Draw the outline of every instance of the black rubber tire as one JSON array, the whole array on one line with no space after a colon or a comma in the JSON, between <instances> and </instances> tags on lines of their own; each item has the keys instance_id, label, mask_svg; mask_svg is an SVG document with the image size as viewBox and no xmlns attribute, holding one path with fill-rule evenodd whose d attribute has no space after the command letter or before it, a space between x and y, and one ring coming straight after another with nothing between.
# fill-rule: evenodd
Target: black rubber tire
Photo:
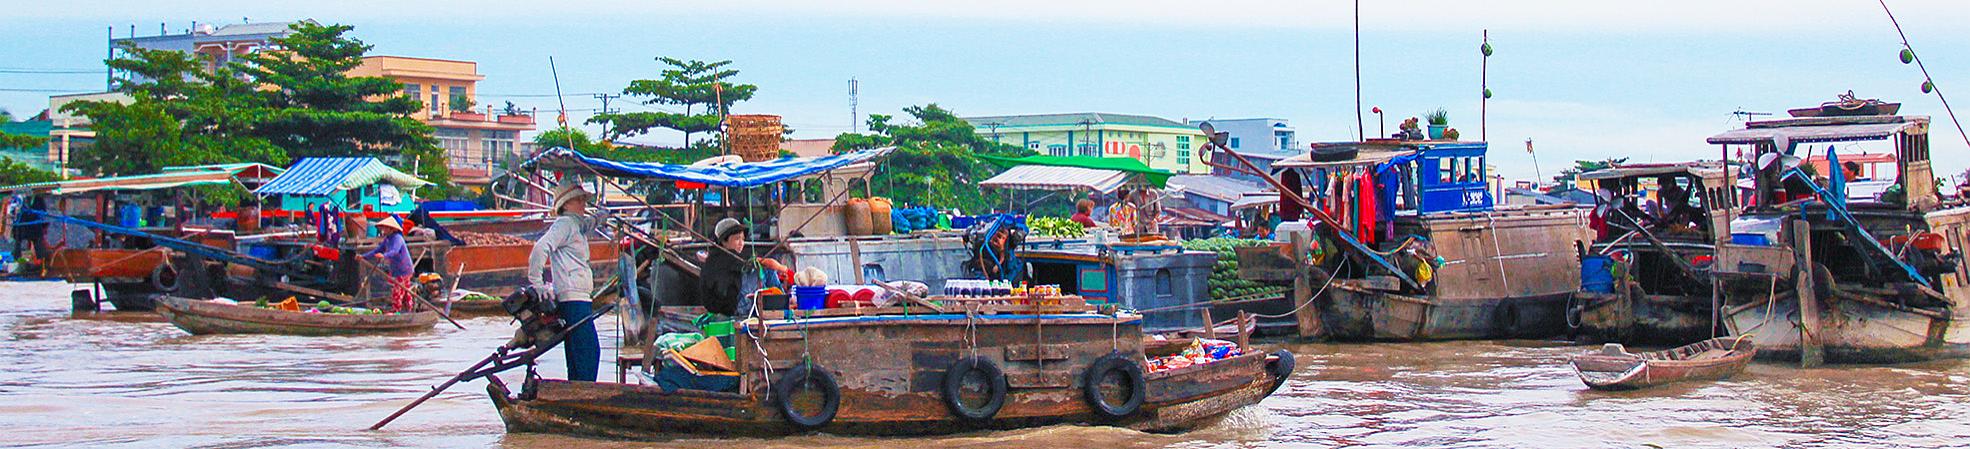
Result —
<instances>
[{"instance_id":1,"label":"black rubber tire","mask_svg":"<svg viewBox=\"0 0 1970 449\"><path fill-rule=\"evenodd\" d=\"M158 292L163 293L172 293L178 290L182 281L181 274L172 264L167 261L158 265L153 269L148 278L150 286Z\"/></svg>"},{"instance_id":2,"label":"black rubber tire","mask_svg":"<svg viewBox=\"0 0 1970 449\"><path fill-rule=\"evenodd\" d=\"M1114 352L1097 359L1083 375L1083 387L1084 397L1097 417L1107 420L1121 419L1134 414L1140 410L1146 399L1146 386L1144 368L1122 352ZM1112 372L1121 373L1130 392L1126 400L1119 404L1110 404L1101 391L1101 382Z\"/></svg>"},{"instance_id":3,"label":"black rubber tire","mask_svg":"<svg viewBox=\"0 0 1970 449\"><path fill-rule=\"evenodd\" d=\"M1309 157L1311 161L1324 162L1343 161L1355 159L1358 155L1358 148L1352 147L1317 147L1309 152Z\"/></svg>"},{"instance_id":4,"label":"black rubber tire","mask_svg":"<svg viewBox=\"0 0 1970 449\"><path fill-rule=\"evenodd\" d=\"M941 389L944 401L951 413L961 420L969 422L987 421L994 417L1004 406L1008 394L1009 384L1001 368L986 358L980 357L970 357L957 360L945 371ZM982 375L988 384L989 397L983 406L973 407L964 404L962 397L963 381L975 372Z\"/></svg>"},{"instance_id":5,"label":"black rubber tire","mask_svg":"<svg viewBox=\"0 0 1970 449\"><path fill-rule=\"evenodd\" d=\"M839 384L831 374L814 363L803 363L790 370L782 377L775 382L772 389L777 409L788 423L802 430L815 430L830 423L839 410L841 395ZM789 400L796 388L807 382L813 382L823 395L822 411L813 415L806 415L795 409L793 402Z\"/></svg>"},{"instance_id":6,"label":"black rubber tire","mask_svg":"<svg viewBox=\"0 0 1970 449\"><path fill-rule=\"evenodd\" d=\"M1273 390L1279 390L1279 386L1286 383L1286 378L1292 378L1292 368L1297 368L1293 364L1298 364L1298 360L1292 357L1292 351L1284 351L1284 348L1279 351L1273 351L1274 358L1270 360L1265 360L1265 371L1268 374L1273 374L1273 378L1279 378L1279 382L1273 385Z\"/></svg>"}]
</instances>

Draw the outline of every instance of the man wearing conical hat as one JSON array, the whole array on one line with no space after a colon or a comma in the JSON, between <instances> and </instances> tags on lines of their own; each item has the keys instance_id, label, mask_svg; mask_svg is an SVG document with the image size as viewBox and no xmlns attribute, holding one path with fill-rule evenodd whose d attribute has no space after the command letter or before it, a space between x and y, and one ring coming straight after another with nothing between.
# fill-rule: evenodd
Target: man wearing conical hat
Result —
<instances>
[{"instance_id":1,"label":"man wearing conical hat","mask_svg":"<svg viewBox=\"0 0 1970 449\"><path fill-rule=\"evenodd\" d=\"M593 196L577 182L570 180L555 189L551 211L557 218L535 244L530 254L526 274L528 282L538 291L551 294L562 320L571 325L588 317L592 312L591 295L593 284L588 238L587 201ZM598 375L600 351L598 338L592 322L573 329L563 344L564 354L567 359L568 380L593 382ZM550 275L552 286L546 282Z\"/></svg>"},{"instance_id":2,"label":"man wearing conical hat","mask_svg":"<svg viewBox=\"0 0 1970 449\"><path fill-rule=\"evenodd\" d=\"M391 289L391 302L395 312L408 312L414 310L415 290L411 278L415 268L408 251L404 237L404 225L396 216L388 216L374 224L377 230L384 238L376 248L363 256L382 259L388 276Z\"/></svg>"}]
</instances>

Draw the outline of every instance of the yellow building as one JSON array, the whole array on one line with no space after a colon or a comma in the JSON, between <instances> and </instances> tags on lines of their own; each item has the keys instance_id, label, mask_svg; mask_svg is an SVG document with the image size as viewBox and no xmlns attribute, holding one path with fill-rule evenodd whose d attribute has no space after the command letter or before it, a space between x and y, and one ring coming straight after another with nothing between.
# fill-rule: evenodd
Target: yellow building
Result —
<instances>
[{"instance_id":1,"label":"yellow building","mask_svg":"<svg viewBox=\"0 0 1970 449\"><path fill-rule=\"evenodd\" d=\"M420 100L425 108L413 116L435 128L435 137L447 154L453 183L464 186L485 186L498 172L499 164L519 157L518 133L535 129L533 112L513 109L495 111L491 105L480 105L476 98L476 83L486 78L479 74L476 62L399 56L372 56L363 58L363 64L349 72L349 76L374 76L392 79L404 85L403 95Z\"/></svg>"}]
</instances>

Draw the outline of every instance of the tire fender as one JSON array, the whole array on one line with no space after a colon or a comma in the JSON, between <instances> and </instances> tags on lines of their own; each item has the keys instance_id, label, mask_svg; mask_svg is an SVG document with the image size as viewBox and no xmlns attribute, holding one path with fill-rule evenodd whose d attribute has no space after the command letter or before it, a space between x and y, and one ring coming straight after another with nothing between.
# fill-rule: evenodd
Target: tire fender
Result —
<instances>
[{"instance_id":1,"label":"tire fender","mask_svg":"<svg viewBox=\"0 0 1970 449\"><path fill-rule=\"evenodd\" d=\"M1113 420L1128 417L1140 410L1146 399L1146 386L1144 368L1122 352L1114 352L1097 359L1083 375L1083 389L1084 397L1097 417L1107 420ZM1126 399L1119 403L1110 403L1101 390L1101 383L1112 373L1120 373L1129 392Z\"/></svg>"},{"instance_id":2,"label":"tire fender","mask_svg":"<svg viewBox=\"0 0 1970 449\"><path fill-rule=\"evenodd\" d=\"M945 373L941 388L945 404L953 415L963 421L974 422L988 421L996 415L1004 405L1007 397L1009 385L1002 369L988 359L981 357L968 357L957 360ZM964 404L961 396L965 380L974 373L982 375L987 383L989 397L983 405L975 407Z\"/></svg>"},{"instance_id":3,"label":"tire fender","mask_svg":"<svg viewBox=\"0 0 1970 449\"><path fill-rule=\"evenodd\" d=\"M786 421L800 430L815 430L830 423L839 410L841 395L840 387L834 376L814 363L809 362L796 366L775 382L772 387L776 407ZM819 389L824 398L820 411L811 415L805 414L795 409L794 404L790 399L793 392L810 382Z\"/></svg>"}]
</instances>

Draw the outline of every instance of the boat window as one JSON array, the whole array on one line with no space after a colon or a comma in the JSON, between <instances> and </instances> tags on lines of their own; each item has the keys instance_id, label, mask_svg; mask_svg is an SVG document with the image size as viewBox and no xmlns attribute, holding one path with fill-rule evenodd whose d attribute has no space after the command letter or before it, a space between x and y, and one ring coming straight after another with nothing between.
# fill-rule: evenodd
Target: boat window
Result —
<instances>
[{"instance_id":1,"label":"boat window","mask_svg":"<svg viewBox=\"0 0 1970 449\"><path fill-rule=\"evenodd\" d=\"M1159 296L1168 296L1173 294L1172 275L1169 269L1159 269L1155 275L1156 291Z\"/></svg>"},{"instance_id":2,"label":"boat window","mask_svg":"<svg viewBox=\"0 0 1970 449\"><path fill-rule=\"evenodd\" d=\"M1085 269L1081 270L1078 282L1081 292L1103 292L1107 291L1107 279L1106 272L1098 268L1093 269Z\"/></svg>"},{"instance_id":3,"label":"boat window","mask_svg":"<svg viewBox=\"0 0 1970 449\"><path fill-rule=\"evenodd\" d=\"M1456 158L1439 158L1439 184L1445 184L1453 182L1455 174L1457 173Z\"/></svg>"},{"instance_id":4,"label":"boat window","mask_svg":"<svg viewBox=\"0 0 1970 449\"><path fill-rule=\"evenodd\" d=\"M1470 157L1466 159L1466 173L1463 182L1479 182L1483 181L1483 157Z\"/></svg>"}]
</instances>

